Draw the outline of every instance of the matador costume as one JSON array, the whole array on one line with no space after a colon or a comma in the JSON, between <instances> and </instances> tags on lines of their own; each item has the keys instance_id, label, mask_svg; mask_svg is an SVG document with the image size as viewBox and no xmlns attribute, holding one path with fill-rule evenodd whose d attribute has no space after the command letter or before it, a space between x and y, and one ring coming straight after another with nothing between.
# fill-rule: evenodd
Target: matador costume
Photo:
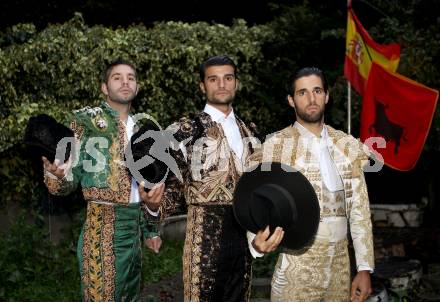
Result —
<instances>
[{"instance_id":1,"label":"matador costume","mask_svg":"<svg viewBox=\"0 0 440 302\"><path fill-rule=\"evenodd\" d=\"M368 159L368 152L361 143L351 136L325 125L320 139L296 122L294 125L277 132L263 144L263 148L249 158L248 166L261 162L280 162L288 165L303 173L313 186L320 204L320 221L316 237L306 246L299 250L282 250L277 261L272 281L271 301L281 302L298 301L350 301L350 264L348 252L348 228L351 233L355 254L357 270L373 270L374 266L372 228L367 190L362 168ZM327 162L326 169L320 162ZM320 140L324 134L325 144ZM330 181L324 181L324 176ZM321 155L328 155L327 159ZM332 177L327 176L333 173Z\"/></svg>"},{"instance_id":2,"label":"matador costume","mask_svg":"<svg viewBox=\"0 0 440 302\"><path fill-rule=\"evenodd\" d=\"M64 178L60 180L49 174L45 174L45 182L51 194L64 195L74 191L79 184L82 188L83 197L87 202L87 210L86 219L79 240L77 249L81 278L81 288L83 301L139 301L141 269L141 238L148 238L156 236L158 232L152 231L154 226L149 224L146 219L146 205L140 201L136 183L132 181L129 171L123 163L125 148L136 127L130 116L126 125L120 120L119 114L104 102L100 107L92 108L88 107L75 111L71 127L75 134L79 151L72 169Z\"/></svg>"},{"instance_id":3,"label":"matador costume","mask_svg":"<svg viewBox=\"0 0 440 302\"><path fill-rule=\"evenodd\" d=\"M244 159L253 152L252 145L253 133L238 117L234 115L241 137L244 141L243 148L242 161L230 148L225 132L221 124L213 121L210 115L205 112L201 112L193 119L184 118L169 127L177 141L182 142L181 147L174 155L182 172L183 182L171 177L166 184L166 188L160 209L162 218L175 212L182 202L186 202L187 208L187 218L186 235L183 256L183 269L184 295L185 301L210 301L248 301L250 294L251 266L251 258L247 244L246 231L239 226L234 217L232 206L235 186L241 174Z\"/></svg>"}]
</instances>

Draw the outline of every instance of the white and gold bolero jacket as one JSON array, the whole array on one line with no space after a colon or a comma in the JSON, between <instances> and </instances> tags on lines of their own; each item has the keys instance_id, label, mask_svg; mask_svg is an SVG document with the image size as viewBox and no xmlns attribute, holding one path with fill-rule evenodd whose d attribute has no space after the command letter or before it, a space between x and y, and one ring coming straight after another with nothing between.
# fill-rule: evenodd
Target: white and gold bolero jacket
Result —
<instances>
[{"instance_id":1,"label":"white and gold bolero jacket","mask_svg":"<svg viewBox=\"0 0 440 302\"><path fill-rule=\"evenodd\" d=\"M326 125L328 135L328 146L330 155L343 182L345 202L345 215L348 221L355 252L357 270L374 269L374 258L372 228L367 188L362 167L368 162L369 149L353 137ZM323 183L320 171L319 160L313 156L307 139L302 138L298 129L294 126L290 126L275 133L263 144L261 149L253 154L248 160L247 164L248 168L262 162L279 162L291 166L305 175L315 189L321 208L321 217L326 216L326 210L323 206Z\"/></svg>"}]
</instances>

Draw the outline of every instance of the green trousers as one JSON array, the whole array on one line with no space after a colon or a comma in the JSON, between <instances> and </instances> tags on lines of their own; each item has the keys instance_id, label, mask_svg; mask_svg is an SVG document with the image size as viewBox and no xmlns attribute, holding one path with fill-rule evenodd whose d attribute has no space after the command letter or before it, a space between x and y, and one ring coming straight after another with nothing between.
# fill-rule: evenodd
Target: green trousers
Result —
<instances>
[{"instance_id":1,"label":"green trousers","mask_svg":"<svg viewBox=\"0 0 440 302\"><path fill-rule=\"evenodd\" d=\"M83 301L139 301L141 273L141 243L142 233L146 231L146 224L139 204L119 205L113 205L88 202L86 219L78 243L77 253L81 277L81 288Z\"/></svg>"}]
</instances>

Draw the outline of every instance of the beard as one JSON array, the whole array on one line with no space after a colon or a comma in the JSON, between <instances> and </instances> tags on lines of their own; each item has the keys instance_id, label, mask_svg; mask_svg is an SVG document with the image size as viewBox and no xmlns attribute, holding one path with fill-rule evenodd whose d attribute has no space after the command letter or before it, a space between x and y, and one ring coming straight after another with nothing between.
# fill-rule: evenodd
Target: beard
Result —
<instances>
[{"instance_id":1,"label":"beard","mask_svg":"<svg viewBox=\"0 0 440 302\"><path fill-rule=\"evenodd\" d=\"M325 108L323 108L319 111L312 113L308 113L304 111L306 110L300 110L296 108L296 113L299 118L305 122L310 123L318 123L322 121L324 114Z\"/></svg>"},{"instance_id":2,"label":"beard","mask_svg":"<svg viewBox=\"0 0 440 302\"><path fill-rule=\"evenodd\" d=\"M227 105L232 104L234 99L233 97L228 97L230 98L222 99L214 98L207 100L212 104L223 105Z\"/></svg>"},{"instance_id":3,"label":"beard","mask_svg":"<svg viewBox=\"0 0 440 302\"><path fill-rule=\"evenodd\" d=\"M217 105L228 105L232 104L235 98L235 94L232 94L225 98L219 98L214 95L206 95L207 101L209 103Z\"/></svg>"},{"instance_id":4,"label":"beard","mask_svg":"<svg viewBox=\"0 0 440 302\"><path fill-rule=\"evenodd\" d=\"M112 90L109 90L108 92L108 96L110 100L116 103L126 105L131 103L132 101L136 96L136 94L135 93L131 93L126 96L122 96L120 95L116 92Z\"/></svg>"}]
</instances>

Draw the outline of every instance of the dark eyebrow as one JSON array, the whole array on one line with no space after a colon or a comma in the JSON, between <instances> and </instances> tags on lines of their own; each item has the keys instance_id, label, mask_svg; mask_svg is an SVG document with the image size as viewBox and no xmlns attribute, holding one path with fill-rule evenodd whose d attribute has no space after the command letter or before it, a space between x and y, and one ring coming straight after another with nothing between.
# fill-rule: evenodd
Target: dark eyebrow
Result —
<instances>
[{"instance_id":1,"label":"dark eyebrow","mask_svg":"<svg viewBox=\"0 0 440 302\"><path fill-rule=\"evenodd\" d=\"M118 72L116 73L115 73L110 76L111 78L115 76L122 76L122 74ZM128 76L131 76L136 78L136 75L133 73L129 73Z\"/></svg>"},{"instance_id":2,"label":"dark eyebrow","mask_svg":"<svg viewBox=\"0 0 440 302\"><path fill-rule=\"evenodd\" d=\"M294 92L297 93L307 91L307 89L303 88L304 89L300 89Z\"/></svg>"},{"instance_id":3,"label":"dark eyebrow","mask_svg":"<svg viewBox=\"0 0 440 302\"><path fill-rule=\"evenodd\" d=\"M216 75L211 75L206 77L208 78L207 79L213 78L217 78L220 76ZM226 77L230 76L235 77L235 75L231 73L232 74L226 74L222 77Z\"/></svg>"}]
</instances>

